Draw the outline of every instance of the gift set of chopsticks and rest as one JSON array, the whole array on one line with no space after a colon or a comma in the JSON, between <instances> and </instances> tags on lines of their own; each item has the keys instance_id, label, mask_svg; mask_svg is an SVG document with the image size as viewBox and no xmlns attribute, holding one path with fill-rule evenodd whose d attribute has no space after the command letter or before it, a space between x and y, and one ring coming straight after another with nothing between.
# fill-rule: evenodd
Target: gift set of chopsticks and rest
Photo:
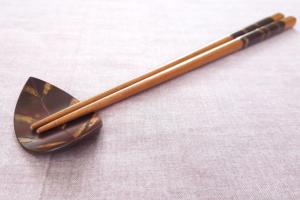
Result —
<instances>
[{"instance_id":1,"label":"gift set of chopsticks and rest","mask_svg":"<svg viewBox=\"0 0 300 200\"><path fill-rule=\"evenodd\" d=\"M62 90L49 83L36 78L30 77L26 83L20 95L15 109L14 120L14 125L16 136L22 147L29 151L43 153L61 149L76 143L82 139L88 136L98 132L102 125L102 122L97 112L102 109L134 95L191 71L204 65L257 43L293 27L296 22L296 18L291 16L287 17L280 13L276 13L232 34L207 45L185 56L171 62L155 70L117 86L84 101L79 101L74 97Z\"/></svg>"}]
</instances>

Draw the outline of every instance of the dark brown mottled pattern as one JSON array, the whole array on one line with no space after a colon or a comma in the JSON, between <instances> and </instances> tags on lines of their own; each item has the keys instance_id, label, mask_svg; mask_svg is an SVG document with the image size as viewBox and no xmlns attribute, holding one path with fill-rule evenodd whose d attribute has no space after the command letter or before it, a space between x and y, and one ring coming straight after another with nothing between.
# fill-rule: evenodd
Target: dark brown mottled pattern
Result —
<instances>
[{"instance_id":1,"label":"dark brown mottled pattern","mask_svg":"<svg viewBox=\"0 0 300 200\"><path fill-rule=\"evenodd\" d=\"M35 132L30 130L30 125L34 122L60 110L74 103L78 102L78 100L56 87L48 83L36 78L30 77L26 83L20 95L15 109L14 120L14 125L16 136L21 144L26 150L43 153L61 149L75 143L89 135L99 132L100 127L102 126L102 122L97 113L91 114L52 130L39 136Z\"/></svg>"},{"instance_id":2,"label":"dark brown mottled pattern","mask_svg":"<svg viewBox=\"0 0 300 200\"><path fill-rule=\"evenodd\" d=\"M232 38L236 38L245 34L246 33L250 32L258 28L266 25L275 21L270 17L263 19L253 24L248 26L243 29L232 34L231 35Z\"/></svg>"},{"instance_id":3,"label":"dark brown mottled pattern","mask_svg":"<svg viewBox=\"0 0 300 200\"><path fill-rule=\"evenodd\" d=\"M277 21L260 28L259 28L252 32L246 34L240 38L243 42L243 48L245 48L252 45L257 43L261 41L277 34L283 31L285 26L284 22L280 21Z\"/></svg>"}]
</instances>

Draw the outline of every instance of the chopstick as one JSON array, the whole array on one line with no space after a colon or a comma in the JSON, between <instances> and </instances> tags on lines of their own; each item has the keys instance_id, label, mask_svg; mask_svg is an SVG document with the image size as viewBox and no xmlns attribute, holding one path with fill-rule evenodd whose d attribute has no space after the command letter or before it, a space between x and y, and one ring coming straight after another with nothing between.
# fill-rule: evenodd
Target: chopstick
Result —
<instances>
[{"instance_id":1,"label":"chopstick","mask_svg":"<svg viewBox=\"0 0 300 200\"><path fill-rule=\"evenodd\" d=\"M155 86L188 72L204 65L211 62L233 53L259 42L264 40L285 30L293 27L296 22L296 18L292 17L288 17L281 20L273 22L265 26L258 28L257 29L237 38L194 57L156 74L136 83L118 91L112 94L94 102L79 109L67 114L41 127L36 130L37 133L41 133L51 129L88 114L106 107Z\"/></svg>"},{"instance_id":2,"label":"chopstick","mask_svg":"<svg viewBox=\"0 0 300 200\"><path fill-rule=\"evenodd\" d=\"M276 13L242 29L230 35L220 39L205 46L193 52L171 62L161 67L129 81L108 90L93 97L83 101L79 102L68 107L62 110L48 116L36 122L31 125L31 129L36 129L48 123L65 115L85 106L114 93L120 90L130 86L136 83L156 74L187 60L207 51L225 43L230 41L255 29L281 19L285 16L281 13Z\"/></svg>"},{"instance_id":3,"label":"chopstick","mask_svg":"<svg viewBox=\"0 0 300 200\"><path fill-rule=\"evenodd\" d=\"M44 125L37 129L37 133L41 133L46 131L88 114L106 107L155 86L202 66L206 64L238 51L268 38L294 26L296 22L296 17L288 17L277 21L273 22L265 26L259 28L226 43L205 52L190 59L180 63L174 66L149 77L148 77L143 80L129 86L103 98L98 100L72 112L65 115Z\"/></svg>"}]
</instances>

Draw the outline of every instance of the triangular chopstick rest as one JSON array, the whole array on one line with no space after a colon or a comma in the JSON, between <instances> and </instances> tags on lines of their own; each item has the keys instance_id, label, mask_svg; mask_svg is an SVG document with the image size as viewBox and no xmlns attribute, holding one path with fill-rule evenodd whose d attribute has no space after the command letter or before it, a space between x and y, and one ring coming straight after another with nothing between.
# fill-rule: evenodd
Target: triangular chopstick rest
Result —
<instances>
[{"instance_id":1,"label":"triangular chopstick rest","mask_svg":"<svg viewBox=\"0 0 300 200\"><path fill-rule=\"evenodd\" d=\"M102 126L102 122L97 113L93 113L54 129L45 134L39 135L30 129L30 125L34 122L71 105L79 101L69 94L51 84L31 76L26 83L20 95L16 105L14 116L14 127L16 136L22 147L29 151L34 152L45 153L64 148L73 144L88 136L98 132Z\"/></svg>"}]
</instances>

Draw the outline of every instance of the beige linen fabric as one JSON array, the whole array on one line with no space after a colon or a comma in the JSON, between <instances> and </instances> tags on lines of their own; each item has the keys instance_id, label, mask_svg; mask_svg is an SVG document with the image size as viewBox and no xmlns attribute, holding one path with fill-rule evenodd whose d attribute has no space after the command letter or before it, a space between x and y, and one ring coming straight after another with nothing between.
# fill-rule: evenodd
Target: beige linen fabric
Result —
<instances>
[{"instance_id":1,"label":"beige linen fabric","mask_svg":"<svg viewBox=\"0 0 300 200\"><path fill-rule=\"evenodd\" d=\"M258 1L211 0L201 1L197 0L103 1L53 0L49 1L33 0L0 0L0 79L1 87L0 110L0 199L11 200L26 199L30 200L123 199L188 199L195 200L210 199L214 200L245 199L300 199L300 40L299 27L238 53L199 69L106 109L101 112L104 125L98 137L91 138L66 151L45 155L35 156L24 151L16 141L13 128L13 111L20 91L29 76L34 76L50 82L80 99L84 99L155 68L159 65L193 50L275 12L280 11L300 17L300 4L298 0Z\"/></svg>"}]
</instances>

